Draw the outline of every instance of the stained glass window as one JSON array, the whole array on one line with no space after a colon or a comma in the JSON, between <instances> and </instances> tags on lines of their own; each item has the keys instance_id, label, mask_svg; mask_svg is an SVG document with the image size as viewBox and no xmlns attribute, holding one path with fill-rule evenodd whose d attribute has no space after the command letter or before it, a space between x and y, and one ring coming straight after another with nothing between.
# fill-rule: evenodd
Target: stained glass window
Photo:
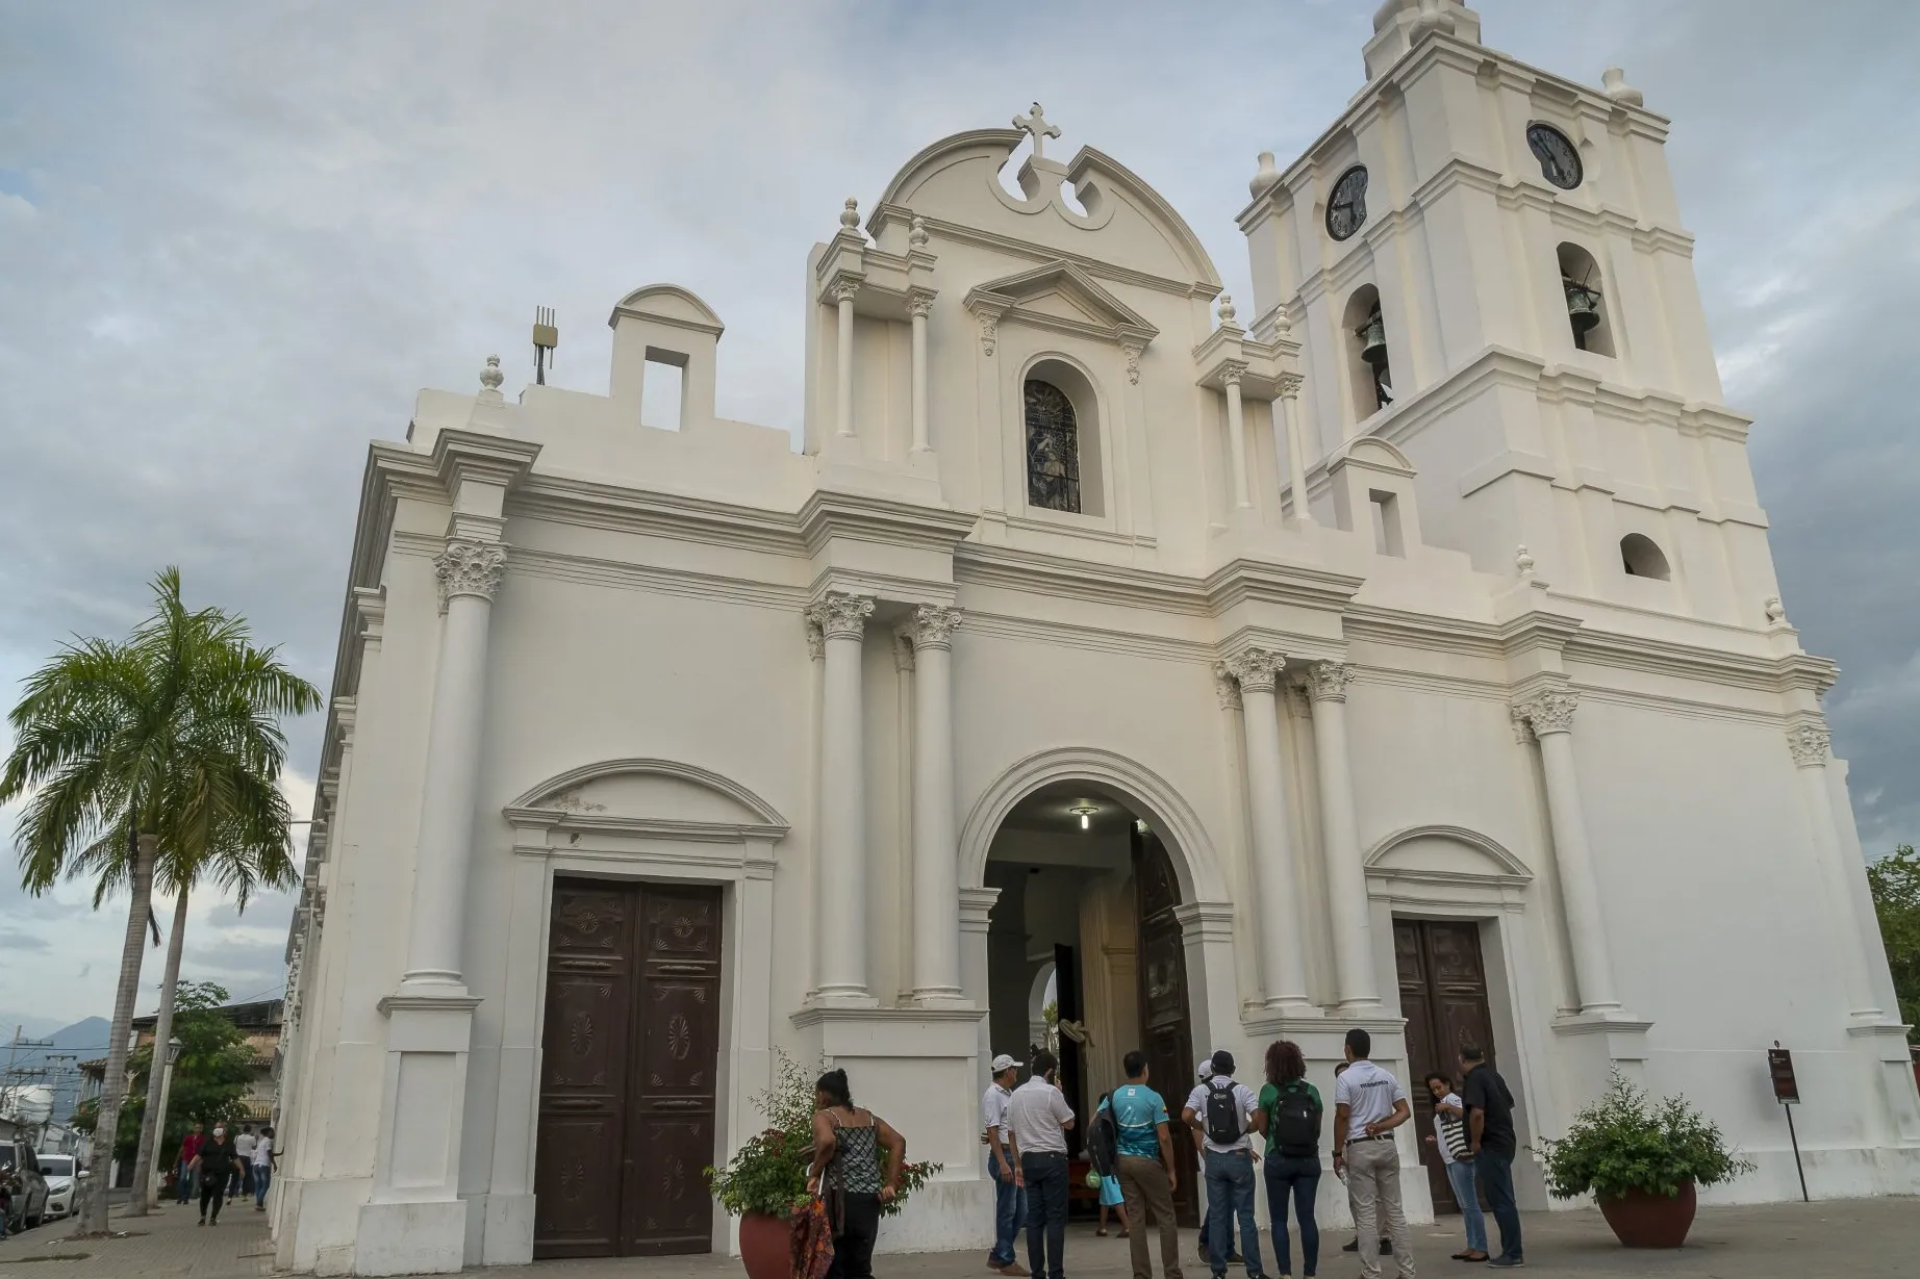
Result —
<instances>
[{"instance_id":1,"label":"stained glass window","mask_svg":"<svg viewBox=\"0 0 1920 1279\"><path fill-rule=\"evenodd\" d=\"M1078 514L1081 510L1077 425L1074 410L1068 397L1051 383L1029 379L1024 388L1029 505Z\"/></svg>"}]
</instances>

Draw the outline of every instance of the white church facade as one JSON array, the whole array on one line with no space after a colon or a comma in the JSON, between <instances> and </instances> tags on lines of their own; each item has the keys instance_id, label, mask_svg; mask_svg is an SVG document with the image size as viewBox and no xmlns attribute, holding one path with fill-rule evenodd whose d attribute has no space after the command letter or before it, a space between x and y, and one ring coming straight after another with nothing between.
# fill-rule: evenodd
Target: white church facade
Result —
<instances>
[{"instance_id":1,"label":"white church facade","mask_svg":"<svg viewBox=\"0 0 1920 1279\"><path fill-rule=\"evenodd\" d=\"M1084 1109L1139 1045L1171 1094L1218 1045L1253 1073L1272 1038L1299 1041L1324 1092L1348 1027L1369 1029L1380 1061L1407 1080L1480 1039L1516 1090L1523 1143L1558 1135L1614 1069L1700 1104L1759 1165L1714 1199L1797 1198L1798 1182L1764 1049L1793 1049L1808 1180L1819 1197L1920 1192L1920 1105L1820 699L1837 674L1785 621L1745 447L1751 418L1725 405L1655 115L1615 71L1597 91L1484 48L1471 9L1388 0L1365 51L1367 86L1294 164L1263 159L1242 214L1255 295L1234 305L1196 235L1142 179L1091 145L1065 159L1041 110L930 145L808 257L804 438L714 415L722 320L685 286L643 287L615 305L609 394L532 385L510 400L491 361L477 393L422 392L404 443L374 443L365 474L306 880L292 935L274 1225L281 1267L368 1275L733 1246L700 1176L754 1132L778 1055L834 1062L940 1173L882 1233L882 1249L986 1248L992 1232L977 1112L990 1055L1025 1051L1049 987L1071 1023L1070 1091ZM643 387L659 376L682 380L679 429L641 426ZM1399 1137L1411 1212L1436 1210L1413 1128ZM1524 1207L1547 1204L1536 1157L1515 1166ZM1016 196L999 173L1030 135Z\"/></svg>"}]
</instances>

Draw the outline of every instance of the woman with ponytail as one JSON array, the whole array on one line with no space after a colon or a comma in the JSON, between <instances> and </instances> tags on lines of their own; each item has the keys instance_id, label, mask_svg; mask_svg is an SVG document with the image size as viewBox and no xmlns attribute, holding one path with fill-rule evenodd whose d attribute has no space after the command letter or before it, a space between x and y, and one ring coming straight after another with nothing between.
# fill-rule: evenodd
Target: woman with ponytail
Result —
<instances>
[{"instance_id":1,"label":"woman with ponytail","mask_svg":"<svg viewBox=\"0 0 1920 1279\"><path fill-rule=\"evenodd\" d=\"M882 1208L896 1197L905 1160L905 1137L869 1111L855 1106L845 1070L829 1070L816 1081L815 1152L808 1179L809 1192L824 1199L834 1232L834 1257L827 1279L872 1279L871 1259ZM883 1171L879 1155L881 1147L887 1152Z\"/></svg>"}]
</instances>

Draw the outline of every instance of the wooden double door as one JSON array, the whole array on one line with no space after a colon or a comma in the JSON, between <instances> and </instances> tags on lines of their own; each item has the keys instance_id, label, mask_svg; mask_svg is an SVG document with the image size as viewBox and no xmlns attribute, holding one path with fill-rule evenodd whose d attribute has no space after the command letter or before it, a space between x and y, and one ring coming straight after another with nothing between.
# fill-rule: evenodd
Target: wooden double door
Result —
<instances>
[{"instance_id":1,"label":"wooden double door","mask_svg":"<svg viewBox=\"0 0 1920 1279\"><path fill-rule=\"evenodd\" d=\"M1408 1048L1410 1078L1404 1081L1412 1100L1421 1161L1428 1171L1433 1204L1438 1213L1458 1212L1439 1151L1424 1139L1433 1134L1433 1098L1423 1079L1428 1072L1437 1072L1453 1079L1457 1091L1461 1084L1457 1055L1462 1043L1478 1044L1493 1065L1492 1031L1487 983L1477 922L1395 920L1394 932L1400 999Z\"/></svg>"},{"instance_id":2,"label":"wooden double door","mask_svg":"<svg viewBox=\"0 0 1920 1279\"><path fill-rule=\"evenodd\" d=\"M710 1249L713 1205L701 1172L714 1161L723 903L719 887L561 878L555 882L551 917L536 1162L535 1259L704 1252Z\"/></svg>"},{"instance_id":3,"label":"wooden double door","mask_svg":"<svg viewBox=\"0 0 1920 1279\"><path fill-rule=\"evenodd\" d=\"M1136 826L1133 835L1133 866L1138 928L1137 947L1141 1048L1148 1061L1151 1085L1165 1100L1171 1117L1170 1136L1181 1173L1174 1196L1177 1221L1181 1226L1198 1226L1199 1165L1192 1132L1178 1117L1196 1078L1189 1008L1189 993L1183 934L1174 910L1180 903L1178 884L1167 853L1157 835ZM1135 1222L1133 1229L1146 1230L1147 1223Z\"/></svg>"}]
</instances>

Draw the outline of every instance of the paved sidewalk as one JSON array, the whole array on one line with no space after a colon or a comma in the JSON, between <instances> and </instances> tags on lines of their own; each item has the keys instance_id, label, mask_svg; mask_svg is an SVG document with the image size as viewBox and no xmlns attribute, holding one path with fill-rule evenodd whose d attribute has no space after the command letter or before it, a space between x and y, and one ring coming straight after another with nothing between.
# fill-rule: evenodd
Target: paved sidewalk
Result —
<instances>
[{"instance_id":1,"label":"paved sidewalk","mask_svg":"<svg viewBox=\"0 0 1920 1279\"><path fill-rule=\"evenodd\" d=\"M1677 1252L1630 1252L1619 1247L1597 1211L1525 1214L1529 1274L1594 1279L1756 1279L1911 1279L1920 1273L1920 1199L1904 1198L1701 1210L1686 1248ZM128 1237L68 1242L72 1223L55 1223L0 1242L0 1279L136 1279L141 1276L193 1275L195 1279L254 1279L271 1273L271 1249L263 1216L245 1204L215 1228L198 1228L195 1209L167 1206L143 1219L123 1218L116 1208L112 1224ZM745 1279L737 1259L699 1257L549 1262L482 1272L491 1279ZM1128 1242L1094 1236L1092 1226L1075 1225L1066 1252L1071 1279L1129 1279ZM875 1258L878 1279L981 1279L985 1258L970 1252ZM1415 1227L1415 1258L1421 1277L1482 1275L1483 1269L1447 1260L1461 1240L1453 1228ZM1319 1274L1329 1279L1355 1279L1360 1270L1352 1255L1337 1252L1348 1236L1341 1232L1328 1234ZM1207 1270L1193 1259L1194 1231L1182 1232L1187 1279L1207 1279ZM1263 1235L1262 1244L1271 1270L1270 1241Z\"/></svg>"}]
</instances>

